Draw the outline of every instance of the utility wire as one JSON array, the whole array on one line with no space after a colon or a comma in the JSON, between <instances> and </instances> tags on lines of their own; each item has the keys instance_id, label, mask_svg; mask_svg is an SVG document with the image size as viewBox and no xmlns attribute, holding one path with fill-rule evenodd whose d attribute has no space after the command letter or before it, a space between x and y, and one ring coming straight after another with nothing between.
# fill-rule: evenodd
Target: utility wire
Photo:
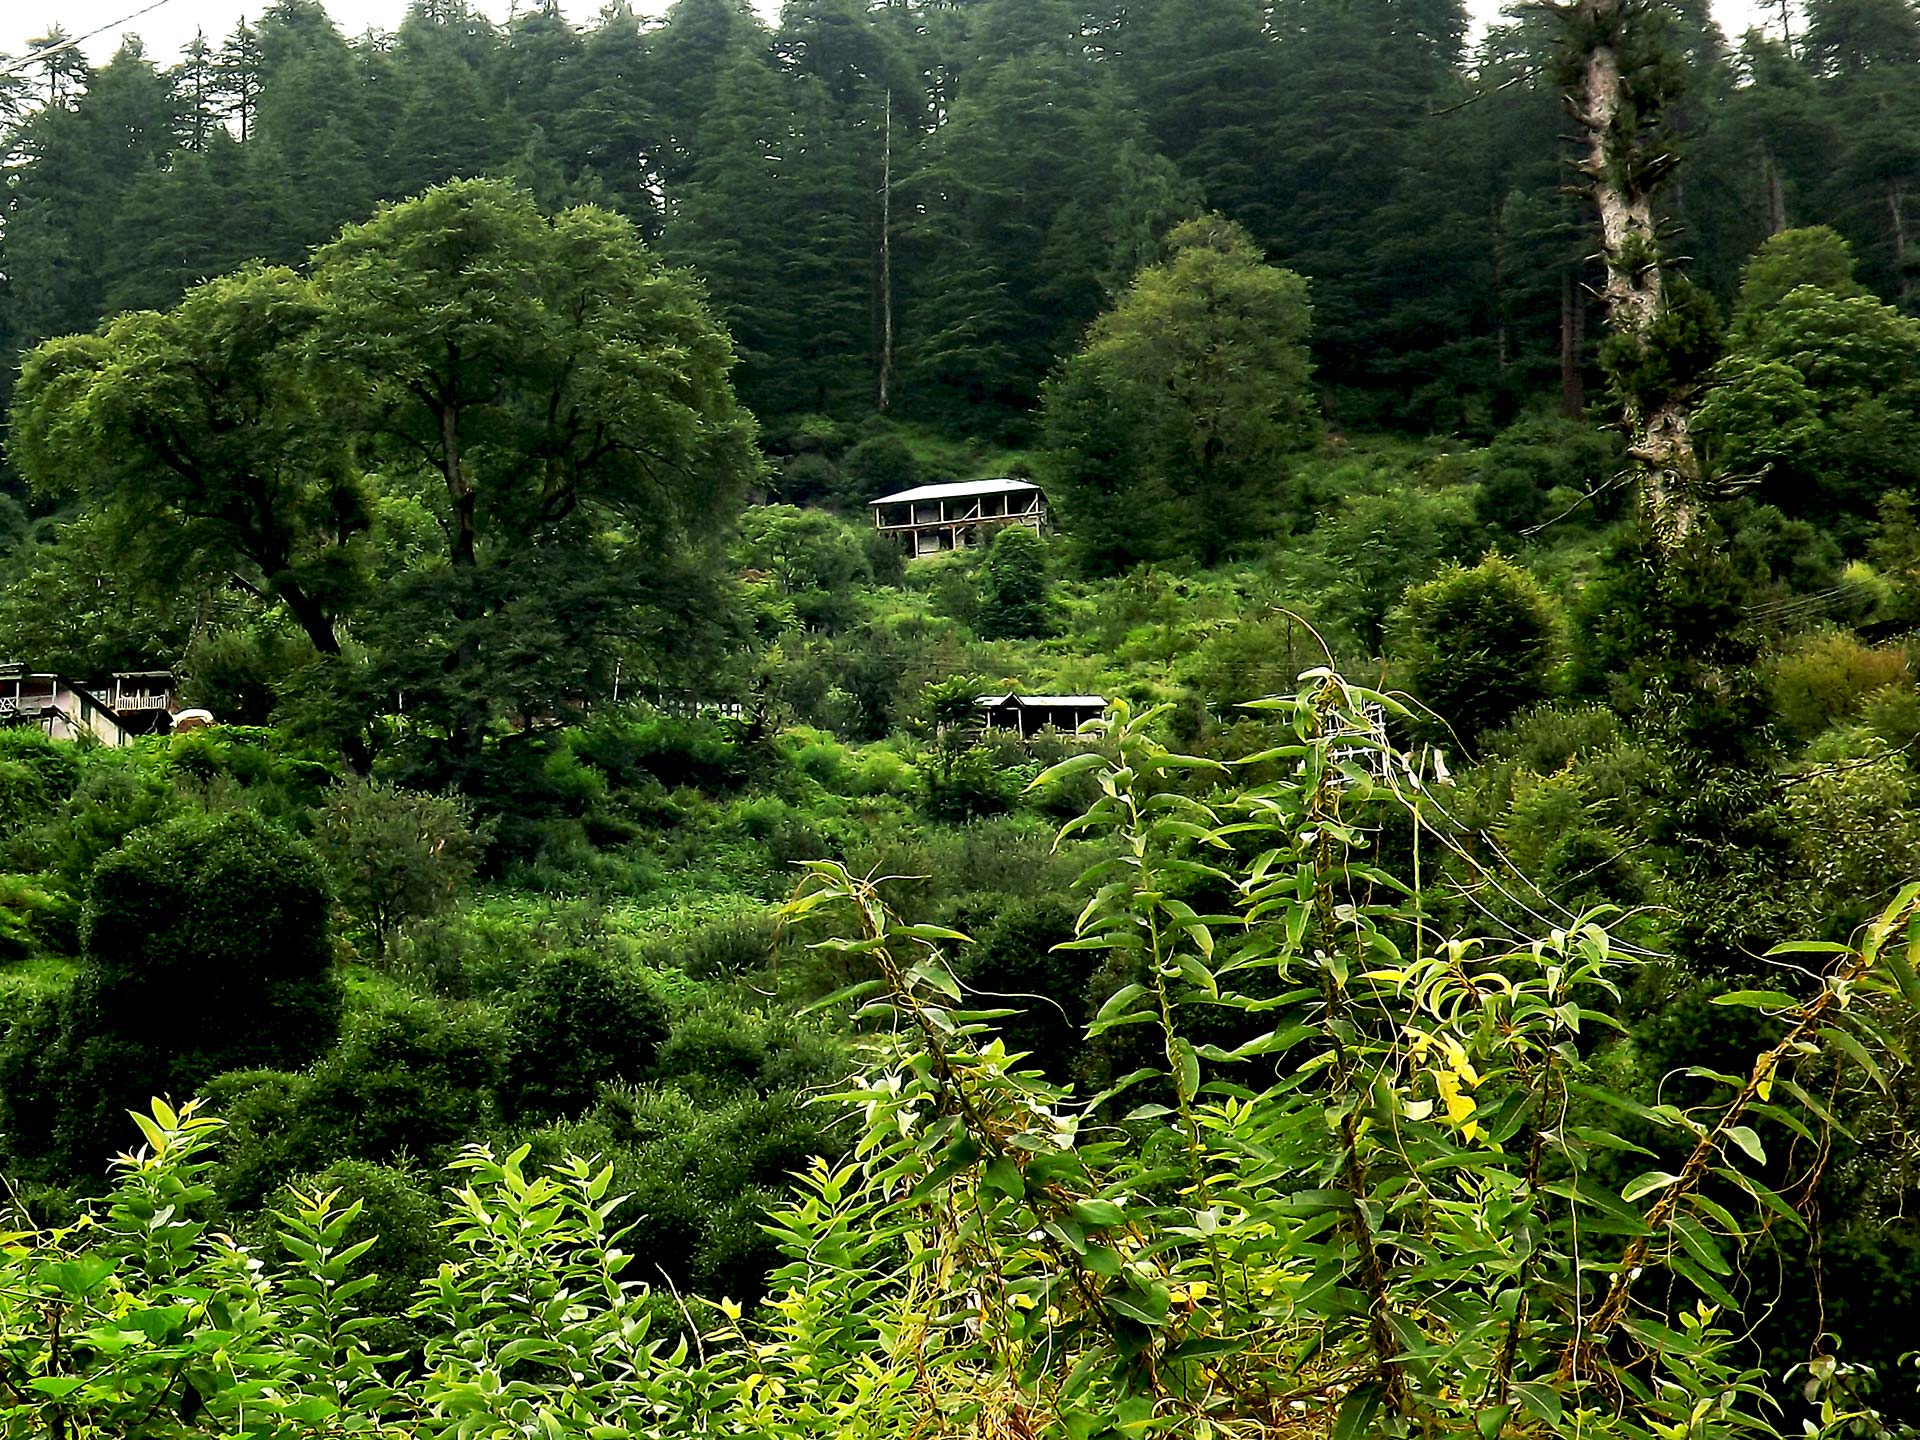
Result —
<instances>
[{"instance_id":1,"label":"utility wire","mask_svg":"<svg viewBox=\"0 0 1920 1440\"><path fill-rule=\"evenodd\" d=\"M167 4L170 0L151 0L151 3L123 18L76 37L65 40L58 44L34 50L27 55L0 66L0 77L21 72L51 57L75 48L86 41L125 25Z\"/></svg>"}]
</instances>

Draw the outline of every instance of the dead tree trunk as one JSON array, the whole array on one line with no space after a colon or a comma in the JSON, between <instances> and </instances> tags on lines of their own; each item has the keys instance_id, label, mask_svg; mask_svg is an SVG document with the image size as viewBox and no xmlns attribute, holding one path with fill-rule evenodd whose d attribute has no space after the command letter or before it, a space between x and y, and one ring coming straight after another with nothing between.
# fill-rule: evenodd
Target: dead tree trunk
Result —
<instances>
[{"instance_id":1,"label":"dead tree trunk","mask_svg":"<svg viewBox=\"0 0 1920 1440\"><path fill-rule=\"evenodd\" d=\"M1766 219L1767 233L1769 237L1776 235L1789 228L1783 181L1779 166L1769 150L1763 150L1763 175L1765 187Z\"/></svg>"},{"instance_id":2,"label":"dead tree trunk","mask_svg":"<svg viewBox=\"0 0 1920 1440\"><path fill-rule=\"evenodd\" d=\"M1905 193L1898 184L1889 187L1887 198L1893 240L1899 299L1903 308L1910 308L1913 298L1913 275L1909 256L1910 248L1907 222L1905 212Z\"/></svg>"},{"instance_id":3,"label":"dead tree trunk","mask_svg":"<svg viewBox=\"0 0 1920 1440\"><path fill-rule=\"evenodd\" d=\"M1562 413L1569 420L1585 419L1586 402L1583 364L1585 343L1586 297L1579 274L1573 267L1567 267L1562 276L1560 343L1560 373Z\"/></svg>"},{"instance_id":4,"label":"dead tree trunk","mask_svg":"<svg viewBox=\"0 0 1920 1440\"><path fill-rule=\"evenodd\" d=\"M1659 342L1659 330L1668 300L1653 199L1675 158L1650 135L1660 101L1654 67L1632 60L1630 35L1641 0L1546 0L1570 34L1572 81L1569 105L1582 130L1583 157L1577 164L1600 220L1605 278L1603 293L1616 356L1628 362L1615 367L1629 454L1638 471L1640 504L1658 552L1670 555L1684 548L1700 528L1702 479L1689 425L1686 394L1669 386L1653 391L1632 383L1633 357L1644 359Z\"/></svg>"},{"instance_id":5,"label":"dead tree trunk","mask_svg":"<svg viewBox=\"0 0 1920 1440\"><path fill-rule=\"evenodd\" d=\"M877 410L884 414L890 409L893 374L895 338L894 297L892 253L893 128L892 91L886 95L883 159L881 234L880 238L882 331L877 384Z\"/></svg>"}]
</instances>

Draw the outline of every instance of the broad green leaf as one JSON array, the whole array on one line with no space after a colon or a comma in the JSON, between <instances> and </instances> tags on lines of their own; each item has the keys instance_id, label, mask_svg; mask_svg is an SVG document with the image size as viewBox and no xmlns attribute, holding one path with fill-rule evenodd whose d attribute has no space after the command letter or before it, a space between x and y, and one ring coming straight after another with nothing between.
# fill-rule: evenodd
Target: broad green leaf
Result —
<instances>
[{"instance_id":1,"label":"broad green leaf","mask_svg":"<svg viewBox=\"0 0 1920 1440\"><path fill-rule=\"evenodd\" d=\"M1019 1198L1024 1194L1025 1184L1018 1165L1008 1156L999 1156L990 1162L983 1173L983 1182L985 1186L1013 1198Z\"/></svg>"},{"instance_id":2,"label":"broad green leaf","mask_svg":"<svg viewBox=\"0 0 1920 1440\"><path fill-rule=\"evenodd\" d=\"M1888 1082L1879 1065L1853 1035L1837 1026L1826 1026L1819 1031L1820 1036L1855 1061L1884 1093L1889 1090Z\"/></svg>"},{"instance_id":3,"label":"broad green leaf","mask_svg":"<svg viewBox=\"0 0 1920 1440\"><path fill-rule=\"evenodd\" d=\"M1766 1155L1759 1137L1752 1128L1744 1125L1737 1125L1729 1128L1726 1135L1757 1163L1764 1165L1766 1161Z\"/></svg>"},{"instance_id":4,"label":"broad green leaf","mask_svg":"<svg viewBox=\"0 0 1920 1440\"><path fill-rule=\"evenodd\" d=\"M1385 1396L1384 1386L1378 1381L1370 1381L1351 1390L1342 1402L1331 1431L1331 1440L1359 1440L1372 1433L1372 1422L1382 1406Z\"/></svg>"},{"instance_id":5,"label":"broad green leaf","mask_svg":"<svg viewBox=\"0 0 1920 1440\"><path fill-rule=\"evenodd\" d=\"M1661 1171L1651 1171L1642 1174L1627 1185L1622 1193L1621 1198L1630 1204L1678 1183L1681 1176Z\"/></svg>"},{"instance_id":6,"label":"broad green leaf","mask_svg":"<svg viewBox=\"0 0 1920 1440\"><path fill-rule=\"evenodd\" d=\"M1111 1293L1104 1297L1104 1304L1111 1310L1147 1326L1157 1328L1165 1324L1171 1302L1170 1294L1164 1285L1155 1284L1143 1290L1132 1289Z\"/></svg>"},{"instance_id":7,"label":"broad green leaf","mask_svg":"<svg viewBox=\"0 0 1920 1440\"><path fill-rule=\"evenodd\" d=\"M1121 1224L1125 1219L1125 1213L1118 1205L1106 1200L1089 1198L1076 1202L1070 1211L1080 1223L1090 1229L1106 1228Z\"/></svg>"},{"instance_id":8,"label":"broad green leaf","mask_svg":"<svg viewBox=\"0 0 1920 1440\"><path fill-rule=\"evenodd\" d=\"M1751 1008L1767 1011L1790 1011L1796 1009L1801 1003L1797 998L1784 992L1769 990L1737 990L1723 993L1712 997L1712 1003L1721 1006Z\"/></svg>"}]
</instances>

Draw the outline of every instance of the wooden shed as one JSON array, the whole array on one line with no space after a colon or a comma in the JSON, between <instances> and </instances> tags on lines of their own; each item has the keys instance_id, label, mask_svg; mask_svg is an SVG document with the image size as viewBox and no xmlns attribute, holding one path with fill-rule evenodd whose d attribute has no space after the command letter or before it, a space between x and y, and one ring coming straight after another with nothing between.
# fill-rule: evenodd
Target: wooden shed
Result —
<instances>
[{"instance_id":1,"label":"wooden shed","mask_svg":"<svg viewBox=\"0 0 1920 1440\"><path fill-rule=\"evenodd\" d=\"M1093 695L1027 695L1007 694L976 697L976 706L981 711L985 726L1014 729L1023 737L1028 737L1043 729L1051 728L1069 733L1076 731L1082 724L1099 719L1106 713L1109 704L1104 697Z\"/></svg>"}]
</instances>

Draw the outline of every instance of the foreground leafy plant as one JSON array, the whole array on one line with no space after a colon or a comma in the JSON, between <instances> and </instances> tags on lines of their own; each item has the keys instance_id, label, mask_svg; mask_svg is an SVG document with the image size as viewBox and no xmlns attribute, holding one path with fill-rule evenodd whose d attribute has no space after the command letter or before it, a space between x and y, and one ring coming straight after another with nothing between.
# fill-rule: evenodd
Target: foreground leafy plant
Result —
<instances>
[{"instance_id":1,"label":"foreground leafy plant","mask_svg":"<svg viewBox=\"0 0 1920 1440\"><path fill-rule=\"evenodd\" d=\"M1764 1377L1734 1358L1739 1304L1729 1287L1740 1249L1767 1223L1795 1223L1795 1209L1769 1182L1767 1139L1812 1140L1831 1115L1793 1076L1828 1052L1876 1078L1890 1043L1875 1012L1920 993L1898 938L1914 943L1917 887L1903 892L1854 947L1784 946L1831 953L1833 968L1810 998L1762 992L1721 997L1768 1010L1786 1031L1745 1076L1710 1076L1725 1098L1697 1108L1640 1104L1609 1087L1601 1043L1631 959L1618 952L1598 911L1517 946L1436 934L1415 891L1372 859L1381 823L1399 811L1420 843L1432 836L1420 764L1386 745L1379 720L1394 702L1321 672L1299 696L1264 703L1292 731L1289 743L1243 762L1284 778L1235 792L1218 768L1168 753L1150 737L1150 716L1119 716L1112 759L1083 755L1056 770L1094 769L1102 797L1067 833L1105 832L1118 852L1088 874L1078 946L1113 952L1128 979L1094 1020L1093 1033L1145 1026L1158 1060L1082 1104L1016 1066L991 1037L992 1012L967 1010L938 949L957 937L893 921L872 885L829 863L815 866L794 910L839 906L858 919L860 938L833 946L876 962L867 1017L885 1020L894 1063L855 1098L869 1106L866 1160L877 1180L911 1179L922 1234L941 1238L922 1271L954 1278L931 1312L955 1315L945 1359L956 1375L1000 1377L1036 1433L1233 1435L1330 1426L1337 1435L1554 1431L1670 1436L1769 1429ZM1614 1187L1620 1159L1654 1152L1616 1134L1607 1112L1625 1113L1686 1159ZM971 1382L949 1392L956 1418L969 1412ZM1206 1042L1233 1015L1237 1044ZM1222 914L1199 913L1200 894L1225 898ZM1121 1114L1124 1093L1151 1097Z\"/></svg>"},{"instance_id":2,"label":"foreground leafy plant","mask_svg":"<svg viewBox=\"0 0 1920 1440\"><path fill-rule=\"evenodd\" d=\"M1798 1223L1768 1147L1817 1146L1832 1114L1796 1077L1809 1064L1881 1081L1887 1008L1919 999L1920 885L1904 890L1853 946L1790 945L1831 965L1809 995L1745 991L1720 998L1770 1015L1782 1037L1743 1075L1705 1075L1721 1098L1695 1107L1639 1104L1608 1084L1609 1011L1631 966L1596 911L1517 944L1448 936L1377 855L1390 823L1420 858L1435 843L1430 773L1383 738L1391 700L1316 672L1298 696L1266 702L1288 739L1233 771L1166 752L1146 716L1120 712L1103 751L1072 758L1039 783L1090 771L1100 797L1065 833L1106 835L1109 856L1086 875L1076 947L1105 953L1119 984L1090 1027L1150 1059L1084 1100L1029 1069L994 1033L995 1011L971 1008L946 958L962 935L897 919L878 884L829 861L810 864L788 918L845 922L823 946L869 977L828 1003L852 1004L871 1059L864 1081L838 1095L863 1121L849 1164L814 1168L767 1224L788 1257L761 1311L651 1292L610 1228L612 1171L578 1158L529 1175L525 1155L472 1148L458 1162L448 1226L455 1256L420 1288L417 1360L368 1353L354 1207L302 1194L279 1216L287 1264L272 1267L196 1219L218 1121L156 1102L110 1201L75 1228L10 1234L0 1269L0 1434L60 1436L748 1436L808 1440L958 1436L1225 1440L1274 1434L1697 1437L1773 1431L1764 1377L1740 1358L1734 1278L1741 1251L1765 1225ZM1830 1402L1828 1428L1869 1424L1856 1405Z\"/></svg>"}]
</instances>

